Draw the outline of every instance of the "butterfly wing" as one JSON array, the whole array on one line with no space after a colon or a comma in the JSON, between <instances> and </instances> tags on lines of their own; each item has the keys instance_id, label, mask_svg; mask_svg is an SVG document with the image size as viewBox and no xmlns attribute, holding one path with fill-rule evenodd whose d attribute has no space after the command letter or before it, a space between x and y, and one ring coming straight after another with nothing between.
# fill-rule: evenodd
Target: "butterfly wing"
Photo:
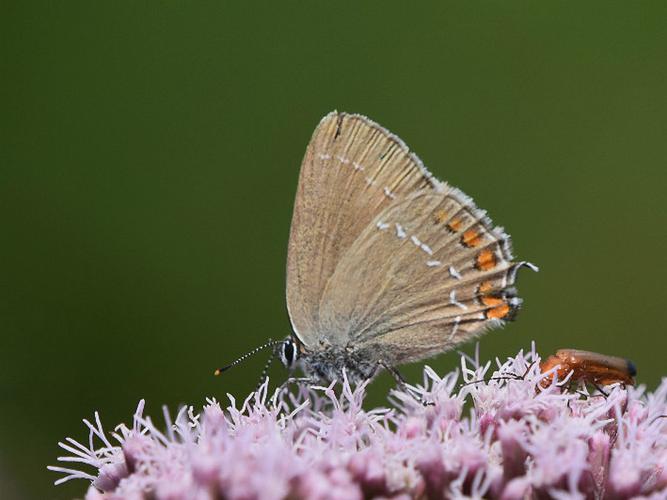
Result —
<instances>
[{"instance_id":1,"label":"butterfly wing","mask_svg":"<svg viewBox=\"0 0 667 500\"><path fill-rule=\"evenodd\" d=\"M521 302L513 287L518 267L531 264L513 261L509 236L500 228L494 226L488 217L460 190L445 185L442 191L420 190L387 206L362 232L342 257L321 298L319 330L340 330L353 348L365 352L364 357L383 361L393 365L422 359L445 351L480 334L490 327L498 326L513 317Z\"/></svg>"},{"instance_id":2,"label":"butterfly wing","mask_svg":"<svg viewBox=\"0 0 667 500\"><path fill-rule=\"evenodd\" d=\"M369 358L397 364L425 358L444 351L512 318L521 303L513 287L517 269L527 263L513 261L509 236L497 226L461 191L435 179L401 140L365 117L333 112L324 118L316 130L307 149L300 176L290 236L287 271L287 305L295 333L308 349L317 350L333 346L349 346Z\"/></svg>"},{"instance_id":3,"label":"butterfly wing","mask_svg":"<svg viewBox=\"0 0 667 500\"><path fill-rule=\"evenodd\" d=\"M306 347L311 349L321 345L346 343L349 339L347 331L333 329L324 331L321 326L320 310L324 292L343 256L349 252L355 241L383 211L395 202L417 191L436 192L444 190L444 185L433 178L415 155L411 153L401 140L364 116L333 112L326 116L317 127L307 148L301 169L295 202L287 257L287 307L295 334Z\"/></svg>"}]
</instances>

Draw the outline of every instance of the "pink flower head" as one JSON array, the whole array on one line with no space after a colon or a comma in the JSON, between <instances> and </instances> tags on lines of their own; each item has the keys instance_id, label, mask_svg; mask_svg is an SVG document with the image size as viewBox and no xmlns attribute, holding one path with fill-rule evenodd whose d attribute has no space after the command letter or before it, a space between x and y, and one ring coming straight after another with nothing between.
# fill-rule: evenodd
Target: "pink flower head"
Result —
<instances>
[{"instance_id":1,"label":"pink flower head","mask_svg":"<svg viewBox=\"0 0 667 500\"><path fill-rule=\"evenodd\" d=\"M667 498L667 378L653 394L642 388L608 386L606 395L565 389L563 383L543 388L538 356L534 349L494 365L463 356L460 369L441 377L425 366L423 383L391 390L388 408L363 409L366 382L353 388L347 380L325 387L303 385L269 394L268 381L239 405L231 395L226 409L211 398L198 414L192 406L181 408L173 421L165 408L163 432L144 413L144 402L140 401L131 426L119 425L114 432L106 433L96 412L94 423L84 420L90 434L87 446L69 438L58 444L69 454L58 459L91 467L89 473L67 467L48 467L65 475L56 484L75 478L89 479L88 500L151 498L166 500L190 499L271 500L298 498L329 500L485 497L504 499L543 498Z\"/></svg>"}]
</instances>

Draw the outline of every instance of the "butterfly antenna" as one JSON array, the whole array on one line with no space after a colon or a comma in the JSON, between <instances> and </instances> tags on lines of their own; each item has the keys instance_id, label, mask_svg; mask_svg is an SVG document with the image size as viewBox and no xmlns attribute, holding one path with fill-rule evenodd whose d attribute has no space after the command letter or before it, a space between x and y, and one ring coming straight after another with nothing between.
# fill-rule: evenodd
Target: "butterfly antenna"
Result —
<instances>
[{"instance_id":1,"label":"butterfly antenna","mask_svg":"<svg viewBox=\"0 0 667 500\"><path fill-rule=\"evenodd\" d=\"M257 392L268 377L268 371L272 363L275 358L277 353L277 349L274 349L271 355L264 366L259 380L256 388L254 392Z\"/></svg>"},{"instance_id":2,"label":"butterfly antenna","mask_svg":"<svg viewBox=\"0 0 667 500\"><path fill-rule=\"evenodd\" d=\"M214 373L217 376L226 371L232 367L242 362L253 355L262 350L266 348L274 346L280 344L285 341L277 341L270 339L266 343L248 352L231 363L223 367L216 369ZM265 368L268 369L268 367Z\"/></svg>"}]
</instances>

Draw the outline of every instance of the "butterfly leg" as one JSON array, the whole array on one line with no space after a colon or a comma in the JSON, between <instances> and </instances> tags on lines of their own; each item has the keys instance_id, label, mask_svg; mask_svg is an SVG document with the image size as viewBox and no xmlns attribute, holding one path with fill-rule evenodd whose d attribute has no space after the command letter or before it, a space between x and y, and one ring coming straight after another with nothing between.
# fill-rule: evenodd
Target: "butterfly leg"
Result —
<instances>
[{"instance_id":1,"label":"butterfly leg","mask_svg":"<svg viewBox=\"0 0 667 500\"><path fill-rule=\"evenodd\" d=\"M378 366L384 369L390 373L393 377L398 385L403 387L407 385L407 382L397 369L395 367L388 364L382 360L378 361Z\"/></svg>"},{"instance_id":2,"label":"butterfly leg","mask_svg":"<svg viewBox=\"0 0 667 500\"><path fill-rule=\"evenodd\" d=\"M309 377L296 377L290 376L281 384L276 389L271 399L271 403L275 406L281 394L287 389L289 385L294 384L300 384L304 383L308 384L312 384L316 382L315 378Z\"/></svg>"},{"instance_id":3,"label":"butterfly leg","mask_svg":"<svg viewBox=\"0 0 667 500\"><path fill-rule=\"evenodd\" d=\"M259 380L255 389L256 393L260 388L266 381L268 377L268 371L275 357L275 348L274 351L271 356L267 361L263 369Z\"/></svg>"},{"instance_id":4,"label":"butterfly leg","mask_svg":"<svg viewBox=\"0 0 667 500\"><path fill-rule=\"evenodd\" d=\"M401 374L395 367L390 365L382 360L378 361L378 366L384 369L390 373L394 379L398 387L412 396L418 402L425 406L431 406L435 403L425 401L420 397L414 394L411 388L405 379Z\"/></svg>"}]
</instances>

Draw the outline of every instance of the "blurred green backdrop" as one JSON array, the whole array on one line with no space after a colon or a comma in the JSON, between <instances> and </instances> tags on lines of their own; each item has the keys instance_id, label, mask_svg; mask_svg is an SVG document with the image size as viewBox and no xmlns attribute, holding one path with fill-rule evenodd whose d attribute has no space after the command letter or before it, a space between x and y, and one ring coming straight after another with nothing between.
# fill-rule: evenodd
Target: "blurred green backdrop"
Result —
<instances>
[{"instance_id":1,"label":"blurred green backdrop","mask_svg":"<svg viewBox=\"0 0 667 500\"><path fill-rule=\"evenodd\" d=\"M482 339L483 357L511 355L534 339L545 354L565 345L626 356L637 361L640 381L653 387L665 371L664 286L667 281L664 191L667 184L667 39L665 2L544 2L504 1L330 3L326 2L0 2L0 330L2 345L0 352L0 487L4 498L68 498L86 491L84 482L52 487L57 475L44 469L60 454L56 442L66 436L86 438L81 419L99 410L108 428L129 419L139 398L148 399L148 412L158 417L161 404L202 403L205 396L244 395L256 385L264 356L216 379L211 370L264 341L290 332L284 306L284 273L287 239L299 165L311 133L321 116L333 109L364 113L401 136L436 175L465 190L514 236L515 253L542 266L539 274L524 273L519 287L526 304L517 322ZM451 369L458 361L451 353L431 362L440 371ZM384 376L373 387L375 403L381 401L390 381ZM419 378L419 365L404 370L410 380Z\"/></svg>"}]
</instances>

